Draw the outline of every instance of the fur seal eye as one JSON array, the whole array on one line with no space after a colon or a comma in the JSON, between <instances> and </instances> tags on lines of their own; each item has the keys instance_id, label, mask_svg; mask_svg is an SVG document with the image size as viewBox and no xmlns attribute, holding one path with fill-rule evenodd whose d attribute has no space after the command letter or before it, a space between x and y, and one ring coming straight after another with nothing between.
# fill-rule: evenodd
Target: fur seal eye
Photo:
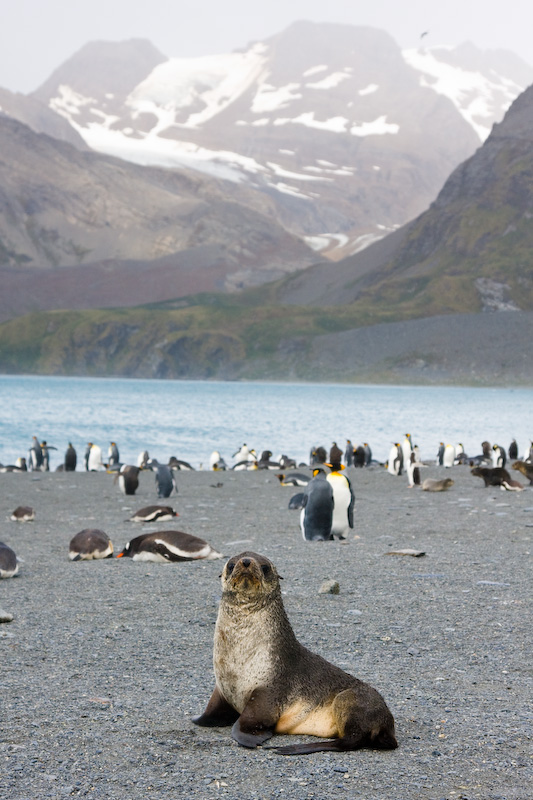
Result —
<instances>
[{"instance_id":1,"label":"fur seal eye","mask_svg":"<svg viewBox=\"0 0 533 800\"><path fill-rule=\"evenodd\" d=\"M261 568L262 571L265 576L269 574L270 572L270 566L268 565L262 565Z\"/></svg>"},{"instance_id":2,"label":"fur seal eye","mask_svg":"<svg viewBox=\"0 0 533 800\"><path fill-rule=\"evenodd\" d=\"M227 573L231 573L233 570L235 565L233 562L229 562L226 567Z\"/></svg>"}]
</instances>

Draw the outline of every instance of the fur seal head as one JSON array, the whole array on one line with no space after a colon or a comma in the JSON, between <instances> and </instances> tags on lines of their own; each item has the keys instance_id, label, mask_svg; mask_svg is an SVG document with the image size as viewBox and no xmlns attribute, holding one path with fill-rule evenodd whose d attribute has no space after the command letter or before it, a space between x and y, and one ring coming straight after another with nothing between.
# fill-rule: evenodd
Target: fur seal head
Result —
<instances>
[{"instance_id":1,"label":"fur seal head","mask_svg":"<svg viewBox=\"0 0 533 800\"><path fill-rule=\"evenodd\" d=\"M275 596L281 595L279 584L279 576L273 564L264 556L251 552L246 551L228 560L224 567L221 577L222 588L225 602L231 605L250 606L256 605L262 607L266 604Z\"/></svg>"}]
</instances>

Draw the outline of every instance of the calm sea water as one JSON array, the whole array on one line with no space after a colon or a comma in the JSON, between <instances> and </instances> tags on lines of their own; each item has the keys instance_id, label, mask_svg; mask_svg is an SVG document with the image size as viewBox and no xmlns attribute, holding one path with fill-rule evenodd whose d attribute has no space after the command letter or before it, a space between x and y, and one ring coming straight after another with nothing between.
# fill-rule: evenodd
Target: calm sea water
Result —
<instances>
[{"instance_id":1,"label":"calm sea water","mask_svg":"<svg viewBox=\"0 0 533 800\"><path fill-rule=\"evenodd\" d=\"M100 445L105 456L110 440L117 441L122 462L134 463L142 449L165 463L171 455L206 468L212 451L216 448L230 464L232 455L244 442L258 451L269 449L277 456L284 453L300 461L307 461L311 445L324 445L328 450L333 440L343 449L347 437L355 444L368 441L377 460L386 460L392 441L401 441L408 431L424 459L434 458L440 441L455 444L461 442L469 455L479 454L483 439L507 447L514 437L522 455L533 437L533 389L498 389L317 384L255 383L98 379L22 376L0 376L1 415L0 422L0 463L13 463L18 456L27 455L33 434L59 449L52 452L51 469L61 463L68 441L72 441L81 459L88 440Z\"/></svg>"}]
</instances>

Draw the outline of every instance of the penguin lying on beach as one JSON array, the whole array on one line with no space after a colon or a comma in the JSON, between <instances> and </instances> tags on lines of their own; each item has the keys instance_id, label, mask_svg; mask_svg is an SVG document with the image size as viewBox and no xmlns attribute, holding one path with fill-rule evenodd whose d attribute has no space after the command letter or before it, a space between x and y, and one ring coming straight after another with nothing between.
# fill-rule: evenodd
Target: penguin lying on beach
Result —
<instances>
[{"instance_id":1,"label":"penguin lying on beach","mask_svg":"<svg viewBox=\"0 0 533 800\"><path fill-rule=\"evenodd\" d=\"M69 545L69 559L73 561L86 560L93 560L113 557L113 546L109 537L103 530L97 529L83 529L72 538Z\"/></svg>"},{"instance_id":2,"label":"penguin lying on beach","mask_svg":"<svg viewBox=\"0 0 533 800\"><path fill-rule=\"evenodd\" d=\"M171 530L158 532L146 533L136 537L126 544L123 550L117 554L117 558L130 557L135 561L170 562L187 561L201 559L212 560L224 557L215 550L204 540L180 531Z\"/></svg>"},{"instance_id":3,"label":"penguin lying on beach","mask_svg":"<svg viewBox=\"0 0 533 800\"><path fill-rule=\"evenodd\" d=\"M12 521L23 522L27 522L35 520L35 512L33 508L24 506L18 506L12 513L10 518Z\"/></svg>"},{"instance_id":4,"label":"penguin lying on beach","mask_svg":"<svg viewBox=\"0 0 533 800\"><path fill-rule=\"evenodd\" d=\"M281 486L307 486L310 480L311 480L311 476L300 473L280 474L275 475L279 479Z\"/></svg>"},{"instance_id":5,"label":"penguin lying on beach","mask_svg":"<svg viewBox=\"0 0 533 800\"><path fill-rule=\"evenodd\" d=\"M173 507L160 505L149 505L151 506L144 507L135 512L127 521L147 523L158 521L168 521L180 515L172 508Z\"/></svg>"},{"instance_id":6,"label":"penguin lying on beach","mask_svg":"<svg viewBox=\"0 0 533 800\"><path fill-rule=\"evenodd\" d=\"M3 579L13 577L18 573L18 563L16 554L10 547L2 542L0 542L0 579Z\"/></svg>"}]
</instances>

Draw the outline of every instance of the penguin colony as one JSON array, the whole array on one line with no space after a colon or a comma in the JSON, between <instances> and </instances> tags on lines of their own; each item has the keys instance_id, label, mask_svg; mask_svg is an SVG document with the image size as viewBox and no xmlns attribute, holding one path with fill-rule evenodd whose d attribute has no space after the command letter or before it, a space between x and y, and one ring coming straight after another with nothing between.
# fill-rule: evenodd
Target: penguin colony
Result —
<instances>
[{"instance_id":1,"label":"penguin colony","mask_svg":"<svg viewBox=\"0 0 533 800\"><path fill-rule=\"evenodd\" d=\"M388 473L397 477L406 475L408 488L420 487L426 492L444 492L456 483L450 478L420 480L420 471L434 462L446 470L461 465L469 466L473 476L482 478L485 487L497 486L506 491L520 491L525 487L509 473L506 464L533 485L533 445L521 460L514 439L507 453L500 445L482 442L480 454L468 456L461 445L440 444L434 461L423 463L409 433L392 444L387 461L383 465L374 460L368 443L355 446L348 439L344 451L333 441L329 453L321 446L311 448L309 464L299 464L285 455L274 460L271 450L263 450L260 455L245 444L233 454L233 465L229 467L219 451L214 451L208 464L213 471L274 470L280 486L301 490L290 498L289 507L300 511L300 529L304 540L310 542L346 539L354 528L356 498L352 482L357 469L372 466L386 469ZM101 448L93 443L88 444L84 457L85 471L107 471L114 475L120 489L125 495L134 495L139 487L139 476L142 471L153 472L157 500L164 499L178 492L176 472L194 469L189 463L173 457L164 465L143 450L136 465L121 463L117 443L111 442L104 462ZM183 531L163 529L133 536L115 556L143 562L177 563L202 559L211 560L223 558L222 554L204 540ZM70 539L67 557L72 561L91 561L114 558L114 547L109 535L103 529L83 528ZM56 448L33 437L27 460L21 457L14 465L0 465L0 472L50 471L50 452ZM178 515L173 506L154 504L141 507L127 520L132 523L151 524L173 521ZM0 541L0 579L13 578L19 574L19 563L15 550ZM331 744L319 742L315 745L296 745L278 750L289 755L325 749L343 749L341 733L338 739ZM15 522L32 522L36 515L34 509L21 505L13 510L10 519ZM244 553L240 556L245 574L254 558L265 576L264 560L275 574L274 566L260 555ZM59 470L75 471L78 463L75 448L69 443ZM240 733L234 737L243 746L256 746ZM305 732L296 724L291 732ZM211 700L202 718L209 712ZM225 569L226 580L230 559ZM372 747L372 739L364 740Z\"/></svg>"}]
</instances>

